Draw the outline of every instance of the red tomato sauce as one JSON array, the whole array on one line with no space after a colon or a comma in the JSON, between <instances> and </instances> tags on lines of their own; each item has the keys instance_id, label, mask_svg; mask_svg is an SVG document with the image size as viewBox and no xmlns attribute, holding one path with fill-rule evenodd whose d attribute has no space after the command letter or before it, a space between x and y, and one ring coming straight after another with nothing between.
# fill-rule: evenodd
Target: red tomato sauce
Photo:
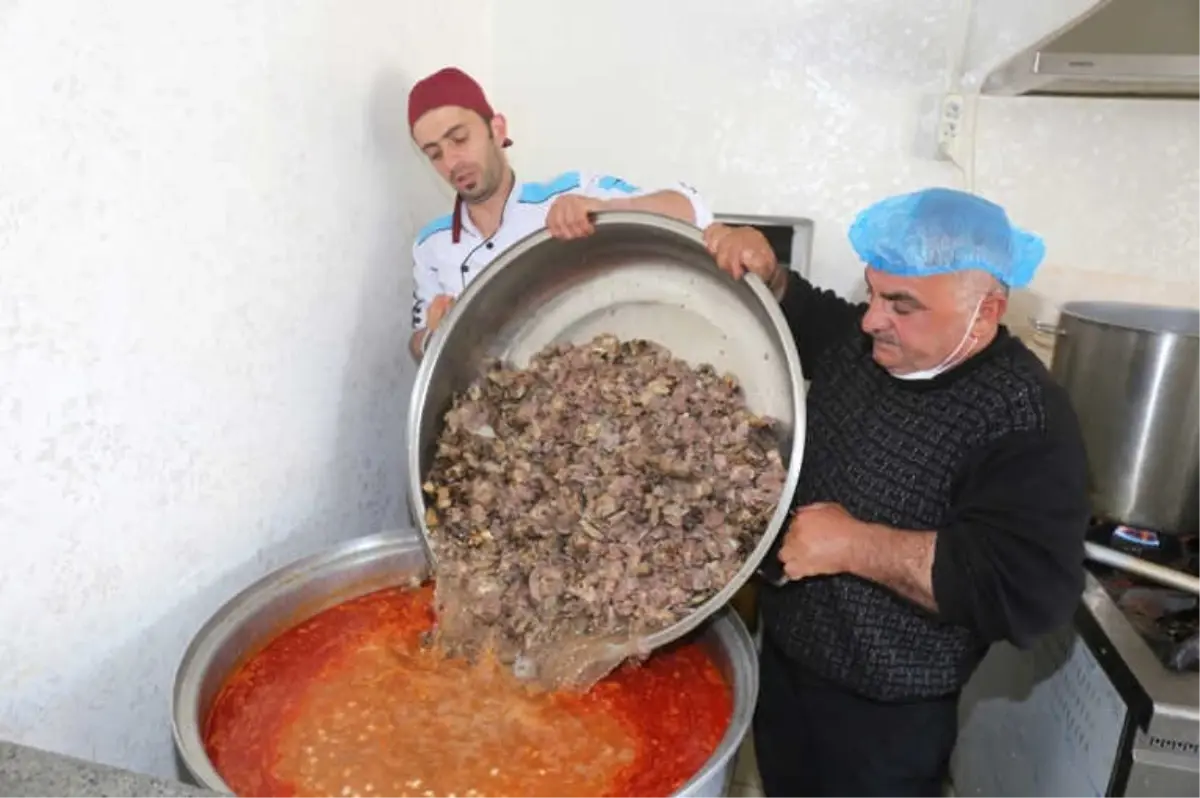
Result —
<instances>
[{"instance_id":1,"label":"red tomato sauce","mask_svg":"<svg viewBox=\"0 0 1200 798\"><path fill-rule=\"evenodd\" d=\"M732 716L732 692L713 662L697 644L684 644L657 653L641 665L625 665L584 695L534 693L494 661L468 665L420 646L421 634L433 628L432 585L415 589L390 587L338 604L285 631L234 671L215 699L204 729L206 752L228 786L241 796L551 796L667 796L682 786L715 751Z\"/></svg>"}]
</instances>

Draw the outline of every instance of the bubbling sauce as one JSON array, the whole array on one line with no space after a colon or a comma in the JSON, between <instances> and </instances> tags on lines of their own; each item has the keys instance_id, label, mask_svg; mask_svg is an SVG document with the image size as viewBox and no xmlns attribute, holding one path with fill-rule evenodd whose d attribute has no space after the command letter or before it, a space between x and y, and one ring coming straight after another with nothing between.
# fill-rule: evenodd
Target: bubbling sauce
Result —
<instances>
[{"instance_id":1,"label":"bubbling sauce","mask_svg":"<svg viewBox=\"0 0 1200 798\"><path fill-rule=\"evenodd\" d=\"M229 787L242 796L557 796L669 795L683 785L714 752L732 715L732 693L715 665L699 645L684 644L659 652L640 666L626 665L584 694L534 692L490 659L471 665L421 645L421 635L433 628L432 585L416 589L388 588L336 605L284 632L233 672L216 699L203 732L208 756Z\"/></svg>"}]
</instances>

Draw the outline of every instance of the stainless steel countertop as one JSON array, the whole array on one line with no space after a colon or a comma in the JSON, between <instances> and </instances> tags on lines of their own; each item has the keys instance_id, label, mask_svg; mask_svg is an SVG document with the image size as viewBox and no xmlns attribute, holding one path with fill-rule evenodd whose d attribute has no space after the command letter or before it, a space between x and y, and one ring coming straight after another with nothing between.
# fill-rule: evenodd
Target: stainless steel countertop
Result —
<instances>
[{"instance_id":1,"label":"stainless steel countertop","mask_svg":"<svg viewBox=\"0 0 1200 798\"><path fill-rule=\"evenodd\" d=\"M153 777L102 764L13 743L0 741L0 796L211 796L220 795L181 782Z\"/></svg>"}]
</instances>

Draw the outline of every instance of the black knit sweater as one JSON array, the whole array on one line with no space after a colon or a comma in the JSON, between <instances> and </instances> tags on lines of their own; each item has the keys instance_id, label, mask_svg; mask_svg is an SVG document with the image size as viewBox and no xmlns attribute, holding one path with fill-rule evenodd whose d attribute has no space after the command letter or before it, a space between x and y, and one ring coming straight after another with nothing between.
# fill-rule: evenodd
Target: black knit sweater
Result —
<instances>
[{"instance_id":1,"label":"black knit sweater","mask_svg":"<svg viewBox=\"0 0 1200 798\"><path fill-rule=\"evenodd\" d=\"M1007 639L1021 646L1066 621L1076 607L1083 583L1083 539L1088 517L1085 456L1077 421L1064 391L1054 383L1039 359L1003 328L989 346L957 367L929 381L902 381L889 376L872 358L870 340L859 328L865 308L818 289L792 274L782 305L809 381L806 441L795 506L835 501L858 519L908 530L931 530L937 533L932 579L937 614L927 611L884 586L847 574L805 579L780 588L762 587L761 601L765 630L796 666L855 693L878 700L899 701L952 695L961 688L993 641Z\"/></svg>"}]
</instances>

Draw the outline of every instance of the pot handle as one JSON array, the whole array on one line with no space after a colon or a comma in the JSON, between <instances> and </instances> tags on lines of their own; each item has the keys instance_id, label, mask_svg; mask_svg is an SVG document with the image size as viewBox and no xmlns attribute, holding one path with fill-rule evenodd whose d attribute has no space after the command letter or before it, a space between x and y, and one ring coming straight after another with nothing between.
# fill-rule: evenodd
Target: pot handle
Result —
<instances>
[{"instance_id":1,"label":"pot handle","mask_svg":"<svg viewBox=\"0 0 1200 798\"><path fill-rule=\"evenodd\" d=\"M775 587L781 587L790 581L785 572L781 563L773 556L775 552L772 549L756 570L756 574L767 583Z\"/></svg>"},{"instance_id":2,"label":"pot handle","mask_svg":"<svg viewBox=\"0 0 1200 798\"><path fill-rule=\"evenodd\" d=\"M1029 321L1030 325L1037 333L1057 336L1061 336L1065 335L1064 330L1054 323L1040 320L1033 316L1029 316Z\"/></svg>"}]
</instances>

